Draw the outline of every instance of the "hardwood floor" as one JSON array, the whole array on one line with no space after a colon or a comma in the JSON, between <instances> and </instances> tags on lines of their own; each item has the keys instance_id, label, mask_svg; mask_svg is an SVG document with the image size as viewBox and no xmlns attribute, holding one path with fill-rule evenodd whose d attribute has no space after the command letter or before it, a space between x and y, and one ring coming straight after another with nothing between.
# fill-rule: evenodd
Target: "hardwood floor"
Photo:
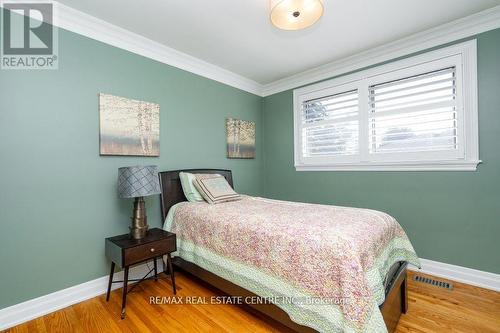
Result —
<instances>
[{"instance_id":1,"label":"hardwood floor","mask_svg":"<svg viewBox=\"0 0 500 333\"><path fill-rule=\"evenodd\" d=\"M172 296L171 287L168 277L162 274L158 282L148 281L140 285L129 295L127 305L127 319L120 320L121 289L116 290L111 294L110 302L106 303L104 295L86 301L36 319L5 331L29 333L34 332L50 333L59 332L127 332L131 333L148 332L291 332L283 326L269 319L249 312L243 307L232 305L203 305L197 304L183 305L179 304L159 305L149 305L149 296ZM397 333L442 332L500 332L500 293L453 282L455 288L451 291L416 282L412 278L414 273L410 272L409 287L409 312L402 316L397 329ZM176 280L178 288L178 296L218 296L217 291L182 273L177 273Z\"/></svg>"},{"instance_id":2,"label":"hardwood floor","mask_svg":"<svg viewBox=\"0 0 500 333\"><path fill-rule=\"evenodd\" d=\"M500 293L485 289L438 278L438 280L453 283L453 290L448 290L416 282L412 280L414 273L410 271L409 290L409 310L407 314L402 316L398 324L397 333L410 332L462 332L473 333L500 332ZM427 276L423 274L418 275Z\"/></svg>"}]
</instances>

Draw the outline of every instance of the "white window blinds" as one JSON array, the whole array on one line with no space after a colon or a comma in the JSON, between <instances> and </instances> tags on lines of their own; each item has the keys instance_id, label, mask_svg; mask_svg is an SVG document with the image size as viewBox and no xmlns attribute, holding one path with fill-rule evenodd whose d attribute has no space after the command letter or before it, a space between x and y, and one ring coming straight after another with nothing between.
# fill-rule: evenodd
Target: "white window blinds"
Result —
<instances>
[{"instance_id":1,"label":"white window blinds","mask_svg":"<svg viewBox=\"0 0 500 333\"><path fill-rule=\"evenodd\" d=\"M456 68L452 67L385 83L369 86L369 153L397 153L448 150L455 150L458 146L456 87Z\"/></svg>"},{"instance_id":2,"label":"white window blinds","mask_svg":"<svg viewBox=\"0 0 500 333\"><path fill-rule=\"evenodd\" d=\"M296 170L475 170L479 162L478 134L476 41L469 41L463 43L378 66L294 90L294 158Z\"/></svg>"},{"instance_id":3,"label":"white window blinds","mask_svg":"<svg viewBox=\"0 0 500 333\"><path fill-rule=\"evenodd\" d=\"M303 102L302 107L302 129L303 157L346 155L357 154L359 149L358 140L359 113L358 100L358 93L356 90L346 92Z\"/></svg>"}]
</instances>

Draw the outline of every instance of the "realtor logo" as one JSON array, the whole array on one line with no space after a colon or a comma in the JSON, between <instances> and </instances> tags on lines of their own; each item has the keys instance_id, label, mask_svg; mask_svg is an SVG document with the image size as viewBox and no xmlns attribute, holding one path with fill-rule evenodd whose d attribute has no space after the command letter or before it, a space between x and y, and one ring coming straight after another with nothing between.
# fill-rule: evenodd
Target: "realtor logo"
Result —
<instances>
[{"instance_id":1,"label":"realtor logo","mask_svg":"<svg viewBox=\"0 0 500 333\"><path fill-rule=\"evenodd\" d=\"M50 2L12 2L2 1L1 49L0 59L1 69L57 69L58 65L57 48L57 28L54 27L54 3Z\"/></svg>"}]
</instances>

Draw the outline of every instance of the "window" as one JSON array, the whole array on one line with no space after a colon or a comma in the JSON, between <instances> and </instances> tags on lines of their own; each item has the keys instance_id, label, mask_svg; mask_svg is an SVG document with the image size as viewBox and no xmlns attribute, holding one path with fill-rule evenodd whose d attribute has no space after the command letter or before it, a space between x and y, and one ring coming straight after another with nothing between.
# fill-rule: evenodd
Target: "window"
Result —
<instances>
[{"instance_id":1,"label":"window","mask_svg":"<svg viewBox=\"0 0 500 333\"><path fill-rule=\"evenodd\" d=\"M357 90L354 90L314 100L306 101L303 106L304 124L303 128L304 156L352 155L359 153L358 136L358 117L359 112L358 103L358 95Z\"/></svg>"},{"instance_id":2,"label":"window","mask_svg":"<svg viewBox=\"0 0 500 333\"><path fill-rule=\"evenodd\" d=\"M475 170L479 161L478 155L476 53L475 40L446 48L303 88L294 91L295 163L297 170Z\"/></svg>"}]
</instances>

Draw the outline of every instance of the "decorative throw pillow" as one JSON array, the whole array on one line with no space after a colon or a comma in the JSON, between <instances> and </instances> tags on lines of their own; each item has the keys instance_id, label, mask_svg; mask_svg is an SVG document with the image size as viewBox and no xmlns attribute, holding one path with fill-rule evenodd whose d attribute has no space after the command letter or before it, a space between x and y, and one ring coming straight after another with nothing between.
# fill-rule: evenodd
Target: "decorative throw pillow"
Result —
<instances>
[{"instance_id":1,"label":"decorative throw pillow","mask_svg":"<svg viewBox=\"0 0 500 333\"><path fill-rule=\"evenodd\" d=\"M183 172L179 172L179 176L184 194L188 201L191 202L200 202L204 201L204 199L197 189L195 187L193 183L195 179L195 175L191 173Z\"/></svg>"},{"instance_id":2,"label":"decorative throw pillow","mask_svg":"<svg viewBox=\"0 0 500 333\"><path fill-rule=\"evenodd\" d=\"M195 174L195 179L193 183L196 188L206 201L211 204L215 204L225 202L237 200L241 199L240 195L235 192L231 187L224 177L218 174Z\"/></svg>"}]
</instances>

